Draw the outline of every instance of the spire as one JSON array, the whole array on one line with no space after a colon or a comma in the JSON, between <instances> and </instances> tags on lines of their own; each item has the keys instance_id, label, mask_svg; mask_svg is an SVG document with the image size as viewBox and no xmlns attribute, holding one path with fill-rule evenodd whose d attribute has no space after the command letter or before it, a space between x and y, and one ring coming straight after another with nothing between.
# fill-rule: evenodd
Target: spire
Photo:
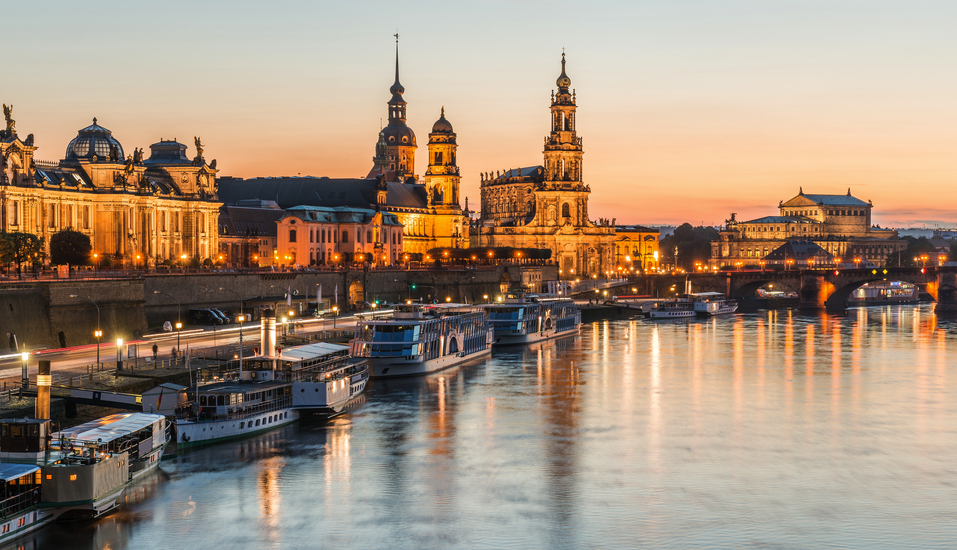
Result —
<instances>
[{"instance_id":1,"label":"spire","mask_svg":"<svg viewBox=\"0 0 957 550\"><path fill-rule=\"evenodd\" d=\"M404 87L400 84L399 77L399 66L398 43L399 36L397 32L395 35L396 41L396 49L395 72L395 79L394 83L390 89L390 91L393 95L392 101L389 103L395 102L398 96L398 100L402 101L401 95L404 93Z\"/></svg>"},{"instance_id":2,"label":"spire","mask_svg":"<svg viewBox=\"0 0 957 550\"><path fill-rule=\"evenodd\" d=\"M563 50L561 63L562 65L562 70L561 74L557 80L556 83L559 89L560 93L564 91L566 94L568 89L571 85L571 79L567 76L565 68L566 61L564 52Z\"/></svg>"}]
</instances>

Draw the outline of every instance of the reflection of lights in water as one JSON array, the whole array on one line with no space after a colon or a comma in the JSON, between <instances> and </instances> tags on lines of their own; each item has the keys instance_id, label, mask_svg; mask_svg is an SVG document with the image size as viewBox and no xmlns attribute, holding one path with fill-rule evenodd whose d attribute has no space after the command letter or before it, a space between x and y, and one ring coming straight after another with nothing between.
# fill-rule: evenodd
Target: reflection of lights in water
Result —
<instances>
[{"instance_id":1,"label":"reflection of lights in water","mask_svg":"<svg viewBox=\"0 0 957 550\"><path fill-rule=\"evenodd\" d=\"M841 323L839 319L835 319L831 331L831 386L832 408L832 427L838 429L840 418L841 391L842 377L842 344Z\"/></svg>"},{"instance_id":2,"label":"reflection of lights in water","mask_svg":"<svg viewBox=\"0 0 957 550\"><path fill-rule=\"evenodd\" d=\"M260 508L264 519L263 525L270 528L265 537L269 540L276 540L277 530L280 523L279 510L280 512L281 494L279 479L285 462L282 457L272 457L262 461L262 468L257 479L258 483Z\"/></svg>"},{"instance_id":3,"label":"reflection of lights in water","mask_svg":"<svg viewBox=\"0 0 957 550\"><path fill-rule=\"evenodd\" d=\"M806 400L809 402L813 401L813 397L814 389L813 384L815 356L815 325L809 322L806 326L805 347L805 382Z\"/></svg>"},{"instance_id":4,"label":"reflection of lights in water","mask_svg":"<svg viewBox=\"0 0 957 550\"><path fill-rule=\"evenodd\" d=\"M658 326L656 324L652 329L651 345L650 384L649 407L650 407L649 430L649 463L654 467L658 467L660 460L660 443L661 419L660 415L661 373L661 344Z\"/></svg>"},{"instance_id":5,"label":"reflection of lights in water","mask_svg":"<svg viewBox=\"0 0 957 550\"><path fill-rule=\"evenodd\" d=\"M325 486L325 502L327 506L335 506L341 502L341 492L335 489L337 485L350 486L351 482L351 421L345 417L334 420L327 428L325 449L322 457Z\"/></svg>"},{"instance_id":6,"label":"reflection of lights in water","mask_svg":"<svg viewBox=\"0 0 957 550\"><path fill-rule=\"evenodd\" d=\"M784 351L785 385L785 396L787 419L791 421L792 412L794 368L793 364L794 352L794 337L793 318L789 311L785 321L784 336Z\"/></svg>"},{"instance_id":7,"label":"reflection of lights in water","mask_svg":"<svg viewBox=\"0 0 957 550\"><path fill-rule=\"evenodd\" d=\"M734 424L736 428L739 426L743 403L743 382L744 360L744 334L745 330L743 317L738 316L735 320L733 328L733 384L734 414Z\"/></svg>"}]
</instances>

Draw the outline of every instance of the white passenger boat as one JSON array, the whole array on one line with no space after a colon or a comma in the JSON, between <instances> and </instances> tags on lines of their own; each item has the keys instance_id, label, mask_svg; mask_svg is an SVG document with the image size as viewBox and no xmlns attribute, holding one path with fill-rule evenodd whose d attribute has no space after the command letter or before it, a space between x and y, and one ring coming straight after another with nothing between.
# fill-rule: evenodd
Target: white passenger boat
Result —
<instances>
[{"instance_id":1,"label":"white passenger boat","mask_svg":"<svg viewBox=\"0 0 957 550\"><path fill-rule=\"evenodd\" d=\"M50 420L0 420L0 469L17 466L30 466L39 470L24 471L20 477L33 476L34 498L38 513L17 518L17 534L23 534L59 516L99 517L117 506L129 485L155 471L170 437L165 416L145 413L119 413L50 434ZM10 495L9 511L25 506L22 495ZM15 532L12 521L0 523L0 536Z\"/></svg>"},{"instance_id":2,"label":"white passenger boat","mask_svg":"<svg viewBox=\"0 0 957 550\"><path fill-rule=\"evenodd\" d=\"M481 306L488 312L490 326L494 334L493 345L521 344L528 344L561 336L578 333L581 323L581 314L573 300L561 296L531 294L521 289L507 291L501 303L489 304Z\"/></svg>"},{"instance_id":3,"label":"white passenger boat","mask_svg":"<svg viewBox=\"0 0 957 550\"><path fill-rule=\"evenodd\" d=\"M711 316L734 313L738 309L738 304L736 300L727 298L724 293L716 292L703 292L699 293L693 293L688 295L694 305L694 310L697 316Z\"/></svg>"},{"instance_id":4,"label":"white passenger boat","mask_svg":"<svg viewBox=\"0 0 957 550\"><path fill-rule=\"evenodd\" d=\"M691 301L680 299L674 299L670 300L658 300L644 304L642 307L643 314L648 318L653 319L668 319L689 317L693 317L696 315L693 303Z\"/></svg>"},{"instance_id":5,"label":"white passenger boat","mask_svg":"<svg viewBox=\"0 0 957 550\"><path fill-rule=\"evenodd\" d=\"M369 367L365 361L350 358L347 346L324 343L318 343L282 349L275 346L275 316L271 309L263 312L264 349L273 352L244 359L241 370L226 373L227 380L203 385L196 388L192 406L176 412L176 438L178 449L252 435L293 423L302 416L330 417L342 413L351 402L364 391L369 378Z\"/></svg>"},{"instance_id":6,"label":"white passenger boat","mask_svg":"<svg viewBox=\"0 0 957 550\"><path fill-rule=\"evenodd\" d=\"M385 319L361 321L357 324L354 338L351 342L352 356L368 359L373 377L386 377L420 375L448 368L489 354L493 337L485 311L479 307L465 304L446 304L430 305L414 303L395 306L394 319Z\"/></svg>"}]
</instances>

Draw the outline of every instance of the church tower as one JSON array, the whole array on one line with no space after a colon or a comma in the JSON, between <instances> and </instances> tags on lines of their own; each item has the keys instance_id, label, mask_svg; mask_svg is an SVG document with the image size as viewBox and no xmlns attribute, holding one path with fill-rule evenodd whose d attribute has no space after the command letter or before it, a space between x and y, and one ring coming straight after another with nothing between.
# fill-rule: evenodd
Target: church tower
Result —
<instances>
[{"instance_id":1,"label":"church tower","mask_svg":"<svg viewBox=\"0 0 957 550\"><path fill-rule=\"evenodd\" d=\"M445 206L458 208L459 202L459 186L460 180L459 169L456 163L456 136L451 125L444 115L444 106L439 119L435 122L429 135L429 163L425 178L425 182L430 206Z\"/></svg>"},{"instance_id":2,"label":"church tower","mask_svg":"<svg viewBox=\"0 0 957 550\"><path fill-rule=\"evenodd\" d=\"M551 113L551 134L545 138L544 153L545 187L550 188L573 190L583 189L582 178L582 139L577 136L576 127L576 112L577 106L574 91L570 92L571 80L567 75L565 69L565 54L562 53L562 71L557 80L558 92L552 94Z\"/></svg>"},{"instance_id":3,"label":"church tower","mask_svg":"<svg viewBox=\"0 0 957 550\"><path fill-rule=\"evenodd\" d=\"M406 102L403 97L405 89L400 83L399 78L398 35L396 35L396 53L395 80L390 89L392 96L388 103L389 109L389 122L380 135L385 138L386 151L389 161L387 170L395 173L395 181L403 181L410 177L415 178L414 159L415 161L416 140L414 132L407 126L406 117Z\"/></svg>"}]
</instances>

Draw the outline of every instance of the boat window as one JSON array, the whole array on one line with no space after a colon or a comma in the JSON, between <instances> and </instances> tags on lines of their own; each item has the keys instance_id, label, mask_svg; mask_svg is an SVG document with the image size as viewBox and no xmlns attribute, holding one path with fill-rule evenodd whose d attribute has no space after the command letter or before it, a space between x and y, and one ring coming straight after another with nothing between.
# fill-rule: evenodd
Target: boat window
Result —
<instances>
[{"instance_id":1,"label":"boat window","mask_svg":"<svg viewBox=\"0 0 957 550\"><path fill-rule=\"evenodd\" d=\"M259 426L260 425L260 421L258 418L255 423L256 426Z\"/></svg>"},{"instance_id":2,"label":"boat window","mask_svg":"<svg viewBox=\"0 0 957 550\"><path fill-rule=\"evenodd\" d=\"M245 422L241 422L240 425L240 429L244 429L245 425Z\"/></svg>"},{"instance_id":3,"label":"boat window","mask_svg":"<svg viewBox=\"0 0 957 550\"><path fill-rule=\"evenodd\" d=\"M200 396L200 405L202 406L206 406L207 402L207 398L205 395L201 395L203 396Z\"/></svg>"},{"instance_id":4,"label":"boat window","mask_svg":"<svg viewBox=\"0 0 957 550\"><path fill-rule=\"evenodd\" d=\"M217 398L217 405L221 405L220 406L227 404L225 402L225 398L223 395L219 395Z\"/></svg>"}]
</instances>

